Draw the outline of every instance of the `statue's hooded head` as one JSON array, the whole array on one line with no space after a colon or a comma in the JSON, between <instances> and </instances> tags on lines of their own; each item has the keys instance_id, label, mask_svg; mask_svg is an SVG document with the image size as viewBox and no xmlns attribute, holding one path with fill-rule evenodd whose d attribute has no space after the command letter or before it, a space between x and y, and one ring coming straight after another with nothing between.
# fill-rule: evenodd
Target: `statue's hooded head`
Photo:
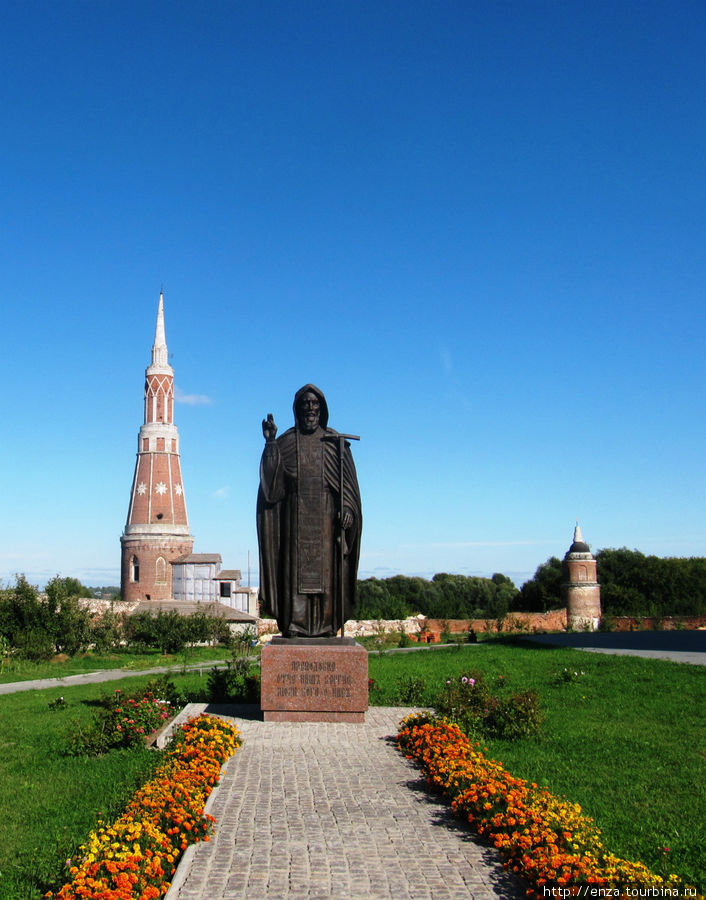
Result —
<instances>
[{"instance_id":1,"label":"statue's hooded head","mask_svg":"<svg viewBox=\"0 0 706 900\"><path fill-rule=\"evenodd\" d=\"M327 428L329 414L327 404L323 392L312 384L307 384L298 390L295 396L293 406L295 421L297 428L305 433L315 430L317 423L323 429ZM319 421L313 421L316 414Z\"/></svg>"}]
</instances>

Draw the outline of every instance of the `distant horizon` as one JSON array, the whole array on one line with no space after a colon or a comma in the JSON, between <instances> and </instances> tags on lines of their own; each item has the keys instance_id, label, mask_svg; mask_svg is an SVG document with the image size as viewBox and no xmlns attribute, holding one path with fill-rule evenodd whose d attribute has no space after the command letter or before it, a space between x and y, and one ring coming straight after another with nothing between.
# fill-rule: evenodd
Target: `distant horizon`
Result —
<instances>
[{"instance_id":1,"label":"distant horizon","mask_svg":"<svg viewBox=\"0 0 706 900\"><path fill-rule=\"evenodd\" d=\"M435 575L444 573L448 574L491 579L493 574L503 574L511 580L519 590L525 582L531 580L535 575L537 568L553 557L562 560L570 545L570 540L564 551L551 554L540 562L530 573L522 573L496 570L488 575L474 572L456 572L448 570L439 570L427 575L421 572L388 572L388 574L373 573L365 574L359 571L357 580L362 581L373 577L381 580L399 575L412 578L419 577L431 581ZM115 587L120 590L119 570L117 581L108 581L92 584L75 572L54 573L50 576L43 572L40 577L34 577L27 573L16 573L24 576L29 583L43 590L47 582L56 576L77 578L84 587L92 589ZM627 549L642 553L646 556L657 556L664 559L693 558L706 558L706 555L699 557L688 557L668 556L646 553L639 548L626 548L624 545L620 547L604 547L590 551L595 555L605 550ZM12 586L15 582L15 576L9 579L5 578L0 583L0 587ZM247 587L247 572L242 572L241 584ZM250 583L250 587L260 587L256 579ZM81 571L90 572L94 570L86 569Z\"/></svg>"}]
</instances>

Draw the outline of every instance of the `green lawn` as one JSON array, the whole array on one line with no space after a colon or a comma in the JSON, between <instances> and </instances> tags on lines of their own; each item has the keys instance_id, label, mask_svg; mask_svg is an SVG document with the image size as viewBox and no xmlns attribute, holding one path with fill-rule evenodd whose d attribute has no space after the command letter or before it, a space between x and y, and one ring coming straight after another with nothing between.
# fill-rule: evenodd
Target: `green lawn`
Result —
<instances>
[{"instance_id":1,"label":"green lawn","mask_svg":"<svg viewBox=\"0 0 706 900\"><path fill-rule=\"evenodd\" d=\"M370 700L378 705L397 704L400 684L423 690L419 704L430 706L447 679L476 670L495 680L501 674L511 689L538 691L546 717L541 737L512 743L488 742L489 753L518 775L547 785L551 790L581 804L603 830L606 847L619 855L642 861L662 875L671 871L706 890L706 864L702 847L706 846L706 668L659 661L491 641L454 649L369 656L370 674L379 685ZM107 819L119 814L138 783L144 782L159 759L156 753L116 751L96 760L62 756L65 732L76 717L86 722L94 712L90 702L120 686L124 691L149 679L144 676L104 684L26 692L0 697L0 820L3 824L0 846L0 900L38 900L44 891L61 883L62 863L87 836L101 813ZM206 675L171 675L179 691L197 693L206 687ZM564 668L585 673L566 683L557 681ZM68 707L50 711L48 703L63 694Z\"/></svg>"},{"instance_id":2,"label":"green lawn","mask_svg":"<svg viewBox=\"0 0 706 900\"><path fill-rule=\"evenodd\" d=\"M47 890L58 888L63 882L63 863L86 838L100 816L109 820L120 814L137 786L148 780L161 757L153 751L113 751L100 758L77 758L62 755L66 734L74 721L88 722L96 708L92 702L119 686L124 691L150 680L143 676L103 684L22 692L0 698L0 820L2 824L0 847L0 900L38 900ZM180 690L198 691L207 681L196 674L170 676ZM49 702L63 695L66 707L49 710Z\"/></svg>"},{"instance_id":3,"label":"green lawn","mask_svg":"<svg viewBox=\"0 0 706 900\"><path fill-rule=\"evenodd\" d=\"M26 660L12 658L0 660L0 684L34 679L55 678L107 669L124 669L129 673L162 666L173 666L192 665L201 662L207 663L217 660L230 658L232 652L222 647L196 647L177 654L161 654L159 650L153 649L137 652L128 650L101 654L89 652L69 658L60 655L49 661L36 663Z\"/></svg>"},{"instance_id":4,"label":"green lawn","mask_svg":"<svg viewBox=\"0 0 706 900\"><path fill-rule=\"evenodd\" d=\"M485 742L490 754L517 775L547 786L551 791L579 803L602 829L606 846L617 855L642 861L659 874L674 872L704 891L706 882L706 668L657 660L492 641L455 650L441 650L430 653L371 655L370 674L380 686L371 699L381 705L395 702L396 690L406 677L422 677L426 686L422 705L432 705L435 692L443 687L445 680L475 670L494 680L501 674L512 690L537 690L546 716L541 737L513 742ZM564 668L580 674L570 682L557 682Z\"/></svg>"}]
</instances>

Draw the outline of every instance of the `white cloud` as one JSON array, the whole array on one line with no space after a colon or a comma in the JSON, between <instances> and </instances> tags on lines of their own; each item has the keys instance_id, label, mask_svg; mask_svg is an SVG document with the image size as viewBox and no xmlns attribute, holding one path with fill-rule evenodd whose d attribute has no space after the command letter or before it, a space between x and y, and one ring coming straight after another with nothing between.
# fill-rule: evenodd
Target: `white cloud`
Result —
<instances>
[{"instance_id":1,"label":"white cloud","mask_svg":"<svg viewBox=\"0 0 706 900\"><path fill-rule=\"evenodd\" d=\"M230 486L223 486L212 492L211 496L215 498L220 499L226 498L229 494L230 490Z\"/></svg>"},{"instance_id":2,"label":"white cloud","mask_svg":"<svg viewBox=\"0 0 706 900\"><path fill-rule=\"evenodd\" d=\"M175 386L175 402L188 405L212 405L213 401L212 398L206 395L194 394L186 394L177 386Z\"/></svg>"}]
</instances>

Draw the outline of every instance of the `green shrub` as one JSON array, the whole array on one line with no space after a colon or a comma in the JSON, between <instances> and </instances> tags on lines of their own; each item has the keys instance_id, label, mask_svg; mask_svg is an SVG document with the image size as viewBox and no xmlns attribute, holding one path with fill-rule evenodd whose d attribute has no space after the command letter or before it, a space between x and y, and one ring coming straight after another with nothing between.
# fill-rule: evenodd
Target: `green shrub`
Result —
<instances>
[{"instance_id":1,"label":"green shrub","mask_svg":"<svg viewBox=\"0 0 706 900\"><path fill-rule=\"evenodd\" d=\"M542 717L539 702L539 697L536 692L526 691L521 693L517 693L505 698L498 698L497 702L492 709L488 722L488 734L498 738L506 740L514 740L538 735L541 729Z\"/></svg>"},{"instance_id":2,"label":"green shrub","mask_svg":"<svg viewBox=\"0 0 706 900\"><path fill-rule=\"evenodd\" d=\"M441 691L435 702L437 712L456 722L469 736L480 738L491 737L510 740L535 735L539 732L542 720L538 696L533 690L509 695L505 692L503 681L498 679L499 695L492 691L481 674L475 672L447 680L445 689Z\"/></svg>"},{"instance_id":3,"label":"green shrub","mask_svg":"<svg viewBox=\"0 0 706 900\"><path fill-rule=\"evenodd\" d=\"M575 682L586 674L583 670L570 669L565 667L564 669L560 671L554 680L554 684L563 684Z\"/></svg>"},{"instance_id":4,"label":"green shrub","mask_svg":"<svg viewBox=\"0 0 706 900\"><path fill-rule=\"evenodd\" d=\"M427 684L424 678L411 675L404 675L396 679L395 696L396 701L402 705L410 705L414 706L423 704L425 695L427 690Z\"/></svg>"},{"instance_id":5,"label":"green shrub","mask_svg":"<svg viewBox=\"0 0 706 900\"><path fill-rule=\"evenodd\" d=\"M211 617L211 639L214 643L222 645L227 648L232 648L234 635L231 631L228 623L225 619L218 617Z\"/></svg>"},{"instance_id":6,"label":"green shrub","mask_svg":"<svg viewBox=\"0 0 706 900\"><path fill-rule=\"evenodd\" d=\"M54 643L47 631L40 627L30 627L26 629L18 632L15 637L15 645L18 651L19 656L25 659L37 662L49 660L54 654Z\"/></svg>"},{"instance_id":7,"label":"green shrub","mask_svg":"<svg viewBox=\"0 0 706 900\"><path fill-rule=\"evenodd\" d=\"M186 696L178 691L174 683L167 674L163 674L149 680L141 687L130 692L129 696L136 699L141 699L146 696L150 695L169 704L173 707L183 707L190 701L190 697Z\"/></svg>"},{"instance_id":8,"label":"green shrub","mask_svg":"<svg viewBox=\"0 0 706 900\"><path fill-rule=\"evenodd\" d=\"M248 625L243 629L234 633L230 632L230 645L233 649L233 653L234 657L248 657L252 656L257 645L257 632L253 625Z\"/></svg>"},{"instance_id":9,"label":"green shrub","mask_svg":"<svg viewBox=\"0 0 706 900\"><path fill-rule=\"evenodd\" d=\"M207 684L207 693L209 702L235 702L258 703L260 698L260 681L258 675L250 671L250 661L244 657L235 657L222 668L213 667L209 674Z\"/></svg>"}]
</instances>

